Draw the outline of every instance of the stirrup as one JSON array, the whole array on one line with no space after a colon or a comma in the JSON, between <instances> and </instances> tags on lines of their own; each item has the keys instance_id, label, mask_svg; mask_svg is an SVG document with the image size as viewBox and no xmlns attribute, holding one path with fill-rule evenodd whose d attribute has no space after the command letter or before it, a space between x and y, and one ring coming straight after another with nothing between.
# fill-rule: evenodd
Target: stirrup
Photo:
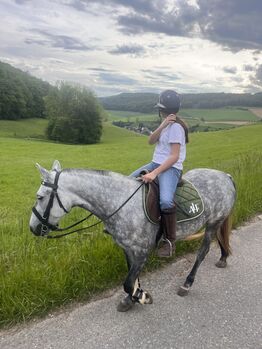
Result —
<instances>
[{"instance_id":1,"label":"stirrup","mask_svg":"<svg viewBox=\"0 0 262 349\"><path fill-rule=\"evenodd\" d=\"M163 239L163 240L168 243L169 247L169 256L172 257L172 252L173 248L172 244L170 240L166 238Z\"/></svg>"},{"instance_id":2,"label":"stirrup","mask_svg":"<svg viewBox=\"0 0 262 349\"><path fill-rule=\"evenodd\" d=\"M173 246L171 242L168 238L162 238L159 243L162 241L166 242L168 244L169 250L169 257L172 257L173 251Z\"/></svg>"}]
</instances>

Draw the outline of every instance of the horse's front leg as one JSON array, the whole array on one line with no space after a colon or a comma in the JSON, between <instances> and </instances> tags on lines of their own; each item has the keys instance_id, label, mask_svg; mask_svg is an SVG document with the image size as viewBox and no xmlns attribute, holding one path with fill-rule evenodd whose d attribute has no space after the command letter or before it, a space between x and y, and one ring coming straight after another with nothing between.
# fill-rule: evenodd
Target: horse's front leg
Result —
<instances>
[{"instance_id":1,"label":"horse's front leg","mask_svg":"<svg viewBox=\"0 0 262 349\"><path fill-rule=\"evenodd\" d=\"M130 258L126 252L127 261L129 272L127 277L124 283L124 290L128 295L118 304L117 311L124 312L130 309L135 303L146 304L151 304L153 301L151 295L147 292L142 290L139 280L138 276L145 264L147 257L145 256L135 260L133 263Z\"/></svg>"}]
</instances>

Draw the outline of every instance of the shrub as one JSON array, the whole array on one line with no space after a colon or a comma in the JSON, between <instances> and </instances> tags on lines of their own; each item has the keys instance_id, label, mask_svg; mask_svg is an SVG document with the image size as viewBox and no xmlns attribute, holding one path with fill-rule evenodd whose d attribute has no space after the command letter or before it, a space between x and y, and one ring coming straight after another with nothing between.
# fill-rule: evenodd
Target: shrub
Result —
<instances>
[{"instance_id":1,"label":"shrub","mask_svg":"<svg viewBox=\"0 0 262 349\"><path fill-rule=\"evenodd\" d=\"M61 82L45 99L49 120L48 126L46 132L47 136L49 139L61 142L77 144L89 144L99 142L102 132L102 109L92 92L85 88L79 85L71 85L67 83Z\"/></svg>"}]
</instances>

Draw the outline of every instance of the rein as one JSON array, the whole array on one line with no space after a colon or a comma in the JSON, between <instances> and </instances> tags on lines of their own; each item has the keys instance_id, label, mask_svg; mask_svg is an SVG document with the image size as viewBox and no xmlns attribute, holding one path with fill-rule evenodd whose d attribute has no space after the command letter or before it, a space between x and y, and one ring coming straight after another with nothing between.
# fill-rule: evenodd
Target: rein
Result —
<instances>
[{"instance_id":1,"label":"rein","mask_svg":"<svg viewBox=\"0 0 262 349\"><path fill-rule=\"evenodd\" d=\"M54 198L56 198L60 207L67 213L70 212L65 209L59 197L57 192L58 186L58 180L60 175L62 171L56 173L54 184L51 184L47 182L43 182L42 185L53 188L52 190L48 204L43 216L41 216L34 206L32 209L33 212L42 224L43 225L42 229L43 235L48 239L55 239L59 238L78 232L89 229L104 222L108 220L112 217L128 203L131 199L145 183L143 181L140 185L117 209L104 219L89 226L81 228L68 232L62 234L54 235L44 235L48 228L54 231L60 232L65 231L74 227L89 219L94 213L91 213L83 219L65 228L57 228L57 226L51 225L48 221L50 214L51 209L53 205Z\"/></svg>"}]
</instances>

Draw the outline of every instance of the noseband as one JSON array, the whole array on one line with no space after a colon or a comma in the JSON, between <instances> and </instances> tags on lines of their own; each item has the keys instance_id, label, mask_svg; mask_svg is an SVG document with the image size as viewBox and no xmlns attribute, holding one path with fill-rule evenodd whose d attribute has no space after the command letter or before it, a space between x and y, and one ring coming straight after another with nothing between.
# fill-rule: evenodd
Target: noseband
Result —
<instances>
[{"instance_id":1,"label":"noseband","mask_svg":"<svg viewBox=\"0 0 262 349\"><path fill-rule=\"evenodd\" d=\"M35 206L32 209L32 211L38 219L42 224L42 233L46 233L48 229L48 228L52 230L57 230L57 226L55 226L49 223L49 219L51 210L53 206L54 200L56 198L59 205L64 211L65 213L69 213L68 212L63 205L57 193L59 176L60 176L61 172L56 172L54 183L49 183L44 181L43 180L42 185L52 188L52 192L51 192L48 204L43 215L43 216L38 212Z\"/></svg>"}]
</instances>

